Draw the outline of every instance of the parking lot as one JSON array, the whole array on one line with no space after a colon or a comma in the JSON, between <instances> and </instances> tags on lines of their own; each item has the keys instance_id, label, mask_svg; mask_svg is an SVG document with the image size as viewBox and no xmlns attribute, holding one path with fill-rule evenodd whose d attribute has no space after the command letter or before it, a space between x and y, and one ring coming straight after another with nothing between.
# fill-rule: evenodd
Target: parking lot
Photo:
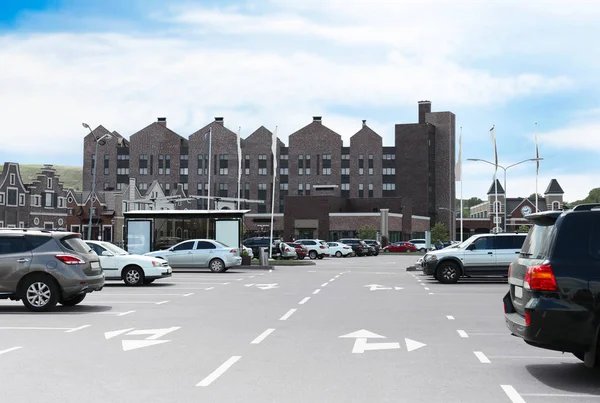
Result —
<instances>
[{"instance_id":1,"label":"parking lot","mask_svg":"<svg viewBox=\"0 0 600 403\"><path fill-rule=\"evenodd\" d=\"M510 335L504 324L502 299L508 287L504 281L470 279L448 286L405 268L416 260L415 256L381 255L374 257L323 259L310 266L276 267L273 271L233 269L226 273L184 272L143 287L127 287L121 282L111 282L100 292L89 295L79 307L59 307L52 313L35 314L28 311L18 302L0 301L0 375L3 399L15 402L198 402L600 402L599 372L587 370L573 355L537 349Z\"/></svg>"}]
</instances>

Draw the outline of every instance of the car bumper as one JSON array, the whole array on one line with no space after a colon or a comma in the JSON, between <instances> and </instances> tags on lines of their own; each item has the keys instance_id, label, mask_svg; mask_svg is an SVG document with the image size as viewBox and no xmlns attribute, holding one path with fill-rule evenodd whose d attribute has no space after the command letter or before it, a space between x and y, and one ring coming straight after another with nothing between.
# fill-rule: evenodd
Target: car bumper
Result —
<instances>
[{"instance_id":1,"label":"car bumper","mask_svg":"<svg viewBox=\"0 0 600 403\"><path fill-rule=\"evenodd\" d=\"M63 285L62 291L63 297L67 298L76 295L89 293L102 290L105 284L105 277L104 272L100 274L95 276L85 276L85 278L80 280L76 282L69 281L68 283L62 283Z\"/></svg>"},{"instance_id":2,"label":"car bumper","mask_svg":"<svg viewBox=\"0 0 600 403\"><path fill-rule=\"evenodd\" d=\"M232 257L224 259L225 266L228 267L240 266L242 263L242 257L238 256L236 257Z\"/></svg>"},{"instance_id":3,"label":"car bumper","mask_svg":"<svg viewBox=\"0 0 600 403\"><path fill-rule=\"evenodd\" d=\"M425 262L424 260L421 264L421 265L423 269L423 273L427 275L433 275L435 272L437 264L437 261L431 261Z\"/></svg>"},{"instance_id":4,"label":"car bumper","mask_svg":"<svg viewBox=\"0 0 600 403\"><path fill-rule=\"evenodd\" d=\"M149 280L153 280L163 278L167 278L172 276L172 268L169 266L165 267L161 267L159 268L153 267L150 269L144 269L145 278Z\"/></svg>"},{"instance_id":5,"label":"car bumper","mask_svg":"<svg viewBox=\"0 0 600 403\"><path fill-rule=\"evenodd\" d=\"M525 317L514 310L510 297L508 292L503 299L505 307L505 324L513 335L521 338L527 343L533 346L551 350L567 352L585 352L589 349L596 337L596 331L590 324L588 311L583 310L577 311L573 305L561 304L561 300L546 297L532 298L524 309L530 314L530 325L526 324Z\"/></svg>"}]
</instances>

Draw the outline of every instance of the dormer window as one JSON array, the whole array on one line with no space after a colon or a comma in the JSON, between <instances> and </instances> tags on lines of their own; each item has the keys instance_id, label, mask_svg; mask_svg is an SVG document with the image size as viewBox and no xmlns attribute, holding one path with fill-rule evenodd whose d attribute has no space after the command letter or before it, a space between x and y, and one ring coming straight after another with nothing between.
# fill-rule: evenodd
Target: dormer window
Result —
<instances>
[{"instance_id":1,"label":"dormer window","mask_svg":"<svg viewBox=\"0 0 600 403\"><path fill-rule=\"evenodd\" d=\"M47 188L50 189L52 188L52 178L47 178Z\"/></svg>"},{"instance_id":2,"label":"dormer window","mask_svg":"<svg viewBox=\"0 0 600 403\"><path fill-rule=\"evenodd\" d=\"M15 174L11 173L10 176L10 185L15 185L16 178Z\"/></svg>"}]
</instances>

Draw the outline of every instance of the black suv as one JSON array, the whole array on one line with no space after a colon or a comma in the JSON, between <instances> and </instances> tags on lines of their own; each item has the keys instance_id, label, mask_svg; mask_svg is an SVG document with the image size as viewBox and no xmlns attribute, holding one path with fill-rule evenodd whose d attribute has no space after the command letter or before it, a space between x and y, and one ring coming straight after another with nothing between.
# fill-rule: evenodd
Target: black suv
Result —
<instances>
[{"instance_id":1,"label":"black suv","mask_svg":"<svg viewBox=\"0 0 600 403\"><path fill-rule=\"evenodd\" d=\"M369 247L363 240L356 238L343 238L336 241L350 246L351 246L356 256L364 256L369 254Z\"/></svg>"},{"instance_id":2,"label":"black suv","mask_svg":"<svg viewBox=\"0 0 600 403\"><path fill-rule=\"evenodd\" d=\"M254 258L258 259L260 255L258 250L261 248L268 248L270 240L270 237L252 237L242 241L242 244L247 247L252 249L253 254ZM281 254L277 246L281 242L283 242L283 239L279 237L275 238L273 238L272 253L273 256Z\"/></svg>"},{"instance_id":3,"label":"black suv","mask_svg":"<svg viewBox=\"0 0 600 403\"><path fill-rule=\"evenodd\" d=\"M600 204L577 205L572 210L540 212L524 217L534 224L525 241L518 257L509 267L509 291L504 298L505 322L513 335L523 338L526 343L541 348L572 353L589 367L600 366Z\"/></svg>"}]
</instances>

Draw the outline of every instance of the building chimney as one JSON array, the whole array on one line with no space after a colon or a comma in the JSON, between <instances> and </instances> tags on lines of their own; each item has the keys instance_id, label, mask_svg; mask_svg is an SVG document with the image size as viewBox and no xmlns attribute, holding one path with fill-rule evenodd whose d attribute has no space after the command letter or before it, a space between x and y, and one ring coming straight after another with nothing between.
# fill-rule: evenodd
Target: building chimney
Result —
<instances>
[{"instance_id":1,"label":"building chimney","mask_svg":"<svg viewBox=\"0 0 600 403\"><path fill-rule=\"evenodd\" d=\"M429 101L419 101L418 104L418 109L419 119L418 123L422 124L425 123L425 116L427 113L431 113L431 102Z\"/></svg>"},{"instance_id":2,"label":"building chimney","mask_svg":"<svg viewBox=\"0 0 600 403\"><path fill-rule=\"evenodd\" d=\"M166 117L158 117L157 119L157 123L166 127L167 126Z\"/></svg>"},{"instance_id":3,"label":"building chimney","mask_svg":"<svg viewBox=\"0 0 600 403\"><path fill-rule=\"evenodd\" d=\"M224 118L222 117L215 117L215 122L221 124L219 125L224 125Z\"/></svg>"},{"instance_id":4,"label":"building chimney","mask_svg":"<svg viewBox=\"0 0 600 403\"><path fill-rule=\"evenodd\" d=\"M322 121L322 117L320 116L314 116L313 118L313 122L321 123Z\"/></svg>"},{"instance_id":5,"label":"building chimney","mask_svg":"<svg viewBox=\"0 0 600 403\"><path fill-rule=\"evenodd\" d=\"M362 124L364 128L366 125L366 120L362 120Z\"/></svg>"}]
</instances>

